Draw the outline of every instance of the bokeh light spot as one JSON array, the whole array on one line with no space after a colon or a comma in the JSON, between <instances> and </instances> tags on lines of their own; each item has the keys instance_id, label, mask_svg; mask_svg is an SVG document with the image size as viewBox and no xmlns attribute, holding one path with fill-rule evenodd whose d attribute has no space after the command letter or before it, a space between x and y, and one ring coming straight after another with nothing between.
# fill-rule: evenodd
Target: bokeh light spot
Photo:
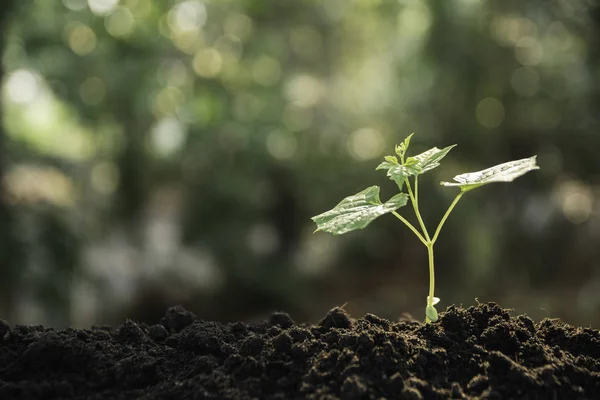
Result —
<instances>
[{"instance_id":1,"label":"bokeh light spot","mask_svg":"<svg viewBox=\"0 0 600 400\"><path fill-rule=\"evenodd\" d=\"M420 37L429 31L431 24L431 15L428 6L422 2L411 2L409 6L403 7L399 13L397 18L398 30L400 34L415 37Z\"/></svg>"},{"instance_id":2,"label":"bokeh light spot","mask_svg":"<svg viewBox=\"0 0 600 400\"><path fill-rule=\"evenodd\" d=\"M116 164L109 162L100 162L93 167L90 173L90 181L93 188L95 190L99 193L106 195L112 194L116 189L119 183L120 175L119 169Z\"/></svg>"},{"instance_id":3,"label":"bokeh light spot","mask_svg":"<svg viewBox=\"0 0 600 400\"><path fill-rule=\"evenodd\" d=\"M511 85L515 92L521 96L526 97L531 97L535 95L539 89L540 83L539 76L535 69L527 67L524 67L517 69L511 78Z\"/></svg>"},{"instance_id":4,"label":"bokeh light spot","mask_svg":"<svg viewBox=\"0 0 600 400\"><path fill-rule=\"evenodd\" d=\"M284 160L291 159L295 154L297 146L297 141L294 134L285 130L280 130L279 129L272 131L268 134L266 142L267 150L271 156L279 160Z\"/></svg>"},{"instance_id":5,"label":"bokeh light spot","mask_svg":"<svg viewBox=\"0 0 600 400\"><path fill-rule=\"evenodd\" d=\"M323 0L323 7L326 14L332 21L337 21L343 18L346 13L351 5L347 0Z\"/></svg>"},{"instance_id":6,"label":"bokeh light spot","mask_svg":"<svg viewBox=\"0 0 600 400\"><path fill-rule=\"evenodd\" d=\"M96 105L102 102L105 96L106 92L106 88L105 84L103 80L97 77L90 77L85 80L80 86L79 91L83 102L89 105Z\"/></svg>"},{"instance_id":7,"label":"bokeh light spot","mask_svg":"<svg viewBox=\"0 0 600 400\"><path fill-rule=\"evenodd\" d=\"M68 9L74 11L78 11L83 10L86 6L87 4L86 0L63 0L63 5Z\"/></svg>"},{"instance_id":8,"label":"bokeh light spot","mask_svg":"<svg viewBox=\"0 0 600 400\"><path fill-rule=\"evenodd\" d=\"M168 13L168 24L170 29L177 34L185 32L192 32L196 31L204 25L207 19L207 13L205 5L201 2L196 0L190 0L175 5Z\"/></svg>"},{"instance_id":9,"label":"bokeh light spot","mask_svg":"<svg viewBox=\"0 0 600 400\"><path fill-rule=\"evenodd\" d=\"M492 36L498 43L507 47L513 47L522 37L535 37L537 34L537 27L535 23L528 18L523 18L507 15L498 15L493 18L490 26Z\"/></svg>"},{"instance_id":10,"label":"bokeh light spot","mask_svg":"<svg viewBox=\"0 0 600 400\"><path fill-rule=\"evenodd\" d=\"M280 241L279 236L275 228L269 224L259 223L252 226L247 235L247 245L254 254L261 255L267 255L272 253L279 248Z\"/></svg>"},{"instance_id":11,"label":"bokeh light spot","mask_svg":"<svg viewBox=\"0 0 600 400\"><path fill-rule=\"evenodd\" d=\"M24 69L20 69L11 73L8 77L4 85L4 91L10 101L19 104L27 104L33 102L40 93L38 78L30 71Z\"/></svg>"},{"instance_id":12,"label":"bokeh light spot","mask_svg":"<svg viewBox=\"0 0 600 400\"><path fill-rule=\"evenodd\" d=\"M553 48L557 48L558 50L565 51L569 50L573 45L573 38L563 23L559 21L554 21L548 28L545 39L547 40L548 47Z\"/></svg>"},{"instance_id":13,"label":"bokeh light spot","mask_svg":"<svg viewBox=\"0 0 600 400\"><path fill-rule=\"evenodd\" d=\"M496 41L502 45L507 46L513 46L518 39L518 24L516 20L502 15L498 15L493 17L490 26L492 36Z\"/></svg>"},{"instance_id":14,"label":"bokeh light spot","mask_svg":"<svg viewBox=\"0 0 600 400\"><path fill-rule=\"evenodd\" d=\"M247 40L251 36L252 30L252 20L247 16L243 14L237 13L233 13L227 17L224 23L224 31L228 34L233 35L243 40Z\"/></svg>"},{"instance_id":15,"label":"bokeh light spot","mask_svg":"<svg viewBox=\"0 0 600 400\"><path fill-rule=\"evenodd\" d=\"M592 191L589 186L574 180L566 180L557 184L553 191L553 197L560 207L566 219L575 224L579 224L584 222L592 215L594 199Z\"/></svg>"},{"instance_id":16,"label":"bokeh light spot","mask_svg":"<svg viewBox=\"0 0 600 400\"><path fill-rule=\"evenodd\" d=\"M566 196L563 203L563 212L566 218L571 222L577 224L584 222L588 219L592 211L592 197L582 192L574 192Z\"/></svg>"},{"instance_id":17,"label":"bokeh light spot","mask_svg":"<svg viewBox=\"0 0 600 400\"><path fill-rule=\"evenodd\" d=\"M198 30L199 31L188 31L176 34L171 39L177 48L183 52L190 55L194 54L198 51L205 46L204 37L202 31Z\"/></svg>"},{"instance_id":18,"label":"bokeh light spot","mask_svg":"<svg viewBox=\"0 0 600 400\"><path fill-rule=\"evenodd\" d=\"M105 27L107 31L110 35L114 37L119 38L127 37L133 31L134 23L134 18L131 12L128 8L124 7L117 7L116 10L105 18Z\"/></svg>"},{"instance_id":19,"label":"bokeh light spot","mask_svg":"<svg viewBox=\"0 0 600 400\"><path fill-rule=\"evenodd\" d=\"M223 64L221 55L217 50L213 49L201 49L194 57L192 63L193 69L199 76L207 78L212 78L218 75L221 70Z\"/></svg>"},{"instance_id":20,"label":"bokeh light spot","mask_svg":"<svg viewBox=\"0 0 600 400\"><path fill-rule=\"evenodd\" d=\"M347 147L351 156L360 161L365 161L373 159L381 155L384 147L384 138L380 131L369 127L359 129L351 133L347 141Z\"/></svg>"},{"instance_id":21,"label":"bokeh light spot","mask_svg":"<svg viewBox=\"0 0 600 400\"><path fill-rule=\"evenodd\" d=\"M543 57L543 50L542 46L539 41L535 38L531 36L525 36L518 40L515 46L515 57L518 62L525 66L534 66L540 63Z\"/></svg>"},{"instance_id":22,"label":"bokeh light spot","mask_svg":"<svg viewBox=\"0 0 600 400\"><path fill-rule=\"evenodd\" d=\"M160 79L165 83L170 86L174 86L179 87L187 85L191 83L191 76L190 72L188 68L183 61L179 60L170 60L165 62L160 66L158 75L162 75Z\"/></svg>"},{"instance_id":23,"label":"bokeh light spot","mask_svg":"<svg viewBox=\"0 0 600 400\"><path fill-rule=\"evenodd\" d=\"M88 0L88 4L90 9L94 14L99 15L106 15L113 11L113 9L118 5L118 0Z\"/></svg>"},{"instance_id":24,"label":"bokeh light spot","mask_svg":"<svg viewBox=\"0 0 600 400\"><path fill-rule=\"evenodd\" d=\"M281 70L280 63L276 59L263 55L258 58L253 64L251 70L252 78L258 83L263 86L271 86L278 82L281 74Z\"/></svg>"},{"instance_id":25,"label":"bokeh light spot","mask_svg":"<svg viewBox=\"0 0 600 400\"><path fill-rule=\"evenodd\" d=\"M60 206L72 206L75 196L74 184L71 178L58 169L46 166L42 167L30 165L18 165L8 171L3 180L9 196L14 202L37 203L46 202Z\"/></svg>"},{"instance_id":26,"label":"bokeh light spot","mask_svg":"<svg viewBox=\"0 0 600 400\"><path fill-rule=\"evenodd\" d=\"M307 276L317 276L323 273L334 265L334 261L339 251L339 242L331 235L322 235L321 238L313 234L314 229L312 226L308 226L303 229L302 237L300 241L300 250L295 257L295 267L300 274Z\"/></svg>"},{"instance_id":27,"label":"bokeh light spot","mask_svg":"<svg viewBox=\"0 0 600 400\"><path fill-rule=\"evenodd\" d=\"M65 27L65 32L69 46L73 52L79 55L86 55L92 52L96 47L96 41L97 43L96 35L90 27L80 22L72 22Z\"/></svg>"},{"instance_id":28,"label":"bokeh light spot","mask_svg":"<svg viewBox=\"0 0 600 400\"><path fill-rule=\"evenodd\" d=\"M157 117L168 116L175 114L180 106L184 103L184 95L178 87L168 86L159 91L154 99L153 112Z\"/></svg>"},{"instance_id":29,"label":"bokeh light spot","mask_svg":"<svg viewBox=\"0 0 600 400\"><path fill-rule=\"evenodd\" d=\"M152 147L155 153L163 157L168 157L178 152L184 145L187 135L187 131L180 121L175 118L169 117L159 121L151 128L150 135Z\"/></svg>"},{"instance_id":30,"label":"bokeh light spot","mask_svg":"<svg viewBox=\"0 0 600 400\"><path fill-rule=\"evenodd\" d=\"M221 71L219 74L219 78L223 83L225 87L233 92L238 92L248 87L252 82L252 76L250 71L244 67L244 65L240 63L224 63Z\"/></svg>"},{"instance_id":31,"label":"bokeh light spot","mask_svg":"<svg viewBox=\"0 0 600 400\"><path fill-rule=\"evenodd\" d=\"M231 35L226 35L218 37L214 44L214 48L225 58L229 61L235 62L239 61L242 55L243 47L241 40L237 36Z\"/></svg>"},{"instance_id":32,"label":"bokeh light spot","mask_svg":"<svg viewBox=\"0 0 600 400\"><path fill-rule=\"evenodd\" d=\"M322 95L323 91L322 85L318 79L312 76L306 75L297 75L289 80L286 84L284 89L284 93L289 102L300 107L311 107L316 105L319 101Z\"/></svg>"},{"instance_id":33,"label":"bokeh light spot","mask_svg":"<svg viewBox=\"0 0 600 400\"><path fill-rule=\"evenodd\" d=\"M477 104L476 109L476 117L478 122L483 126L487 128L495 128L499 126L503 121L505 117L505 110L503 104L499 100L490 97L482 100Z\"/></svg>"}]
</instances>

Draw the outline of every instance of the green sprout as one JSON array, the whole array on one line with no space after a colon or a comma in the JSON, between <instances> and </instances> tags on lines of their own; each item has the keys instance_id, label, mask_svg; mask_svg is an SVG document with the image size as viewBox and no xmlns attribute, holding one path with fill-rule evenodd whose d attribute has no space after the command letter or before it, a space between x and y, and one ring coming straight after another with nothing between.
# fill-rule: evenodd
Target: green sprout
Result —
<instances>
[{"instance_id":1,"label":"green sprout","mask_svg":"<svg viewBox=\"0 0 600 400\"><path fill-rule=\"evenodd\" d=\"M397 184L400 192L384 203L379 200L379 186L372 186L354 195L345 198L332 209L311 219L318 225L316 231L323 231L338 235L364 228L381 215L391 213L406 225L426 247L428 252L430 281L426 310L426 323L438 321L438 313L435 306L441 299L434 297L435 278L434 267L434 247L442 227L453 209L464 194L478 187L494 182L510 182L530 171L539 169L536 163L536 156L504 163L476 172L460 174L454 177L454 182L440 182L444 186L456 186L461 189L441 219L434 233L431 237L421 217L419 206L418 176L439 166L439 162L456 144L440 149L435 147L412 157L406 156L412 134L394 148L397 156L386 156L384 161L375 169L387 170L387 176ZM395 211L410 201L421 229L421 233L406 219ZM413 176L413 185L409 180ZM405 186L407 193L402 191Z\"/></svg>"}]
</instances>

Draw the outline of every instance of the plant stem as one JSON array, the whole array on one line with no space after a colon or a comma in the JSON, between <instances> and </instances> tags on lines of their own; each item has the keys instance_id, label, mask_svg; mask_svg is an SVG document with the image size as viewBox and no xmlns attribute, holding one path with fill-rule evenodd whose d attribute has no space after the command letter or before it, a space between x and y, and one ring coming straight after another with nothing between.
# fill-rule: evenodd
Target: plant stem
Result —
<instances>
[{"instance_id":1,"label":"plant stem","mask_svg":"<svg viewBox=\"0 0 600 400\"><path fill-rule=\"evenodd\" d=\"M418 183L418 175L416 175L414 179L415 179L414 184L415 187L414 188L415 200L418 205L418 202Z\"/></svg>"},{"instance_id":2,"label":"plant stem","mask_svg":"<svg viewBox=\"0 0 600 400\"><path fill-rule=\"evenodd\" d=\"M417 218L424 235L420 234L413 225L395 211L393 211L393 214L412 230L422 243L427 247L429 266L429 274L430 278L429 285L429 295L427 301L427 307L433 307L434 296L435 292L435 278L434 255L434 245L445 222L451 212L462 196L464 192L462 191L459 193L450 205L441 220L432 238L429 235L419 211L418 200L418 177L415 175L414 188L414 193L407 177L406 183L410 199ZM426 323L432 322L426 315Z\"/></svg>"},{"instance_id":3,"label":"plant stem","mask_svg":"<svg viewBox=\"0 0 600 400\"><path fill-rule=\"evenodd\" d=\"M429 267L430 281L429 294L427 304L429 306L433 306L435 283L434 255L433 248L443 225L451 212L462 196L464 192L461 191L450 205L446 212L439 223L434 235L432 239L425 242L428 251ZM426 322L431 322L427 316L426 318Z\"/></svg>"},{"instance_id":4,"label":"plant stem","mask_svg":"<svg viewBox=\"0 0 600 400\"><path fill-rule=\"evenodd\" d=\"M394 215L405 224L408 228L412 230L412 231L419 239L423 244L427 246L427 242L414 226L407 220L395 211L392 211L393 216Z\"/></svg>"},{"instance_id":5,"label":"plant stem","mask_svg":"<svg viewBox=\"0 0 600 400\"><path fill-rule=\"evenodd\" d=\"M456 197L449 207L444 215L441 220L436 230L432 240L431 239L432 245L435 243L443 225L451 212L464 193L464 192L461 191Z\"/></svg>"},{"instance_id":6,"label":"plant stem","mask_svg":"<svg viewBox=\"0 0 600 400\"><path fill-rule=\"evenodd\" d=\"M433 245L434 245L433 241L426 245L427 246L429 262L430 285L429 290L429 295L427 305L429 306L433 306L434 293L435 283L434 258Z\"/></svg>"},{"instance_id":7,"label":"plant stem","mask_svg":"<svg viewBox=\"0 0 600 400\"><path fill-rule=\"evenodd\" d=\"M407 177L406 183L412 205L419 223L423 232L424 237L428 243L430 241L430 237L423 221L419 211L418 200L417 202L418 196L418 192L416 196L414 195L408 178ZM415 188L418 189L416 177L415 179Z\"/></svg>"}]
</instances>

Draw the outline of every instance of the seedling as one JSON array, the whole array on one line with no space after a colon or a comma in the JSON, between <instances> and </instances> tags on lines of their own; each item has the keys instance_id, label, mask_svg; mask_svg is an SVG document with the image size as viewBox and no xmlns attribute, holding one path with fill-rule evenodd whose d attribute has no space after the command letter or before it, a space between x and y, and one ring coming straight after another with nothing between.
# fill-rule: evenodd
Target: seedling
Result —
<instances>
[{"instance_id":1,"label":"seedling","mask_svg":"<svg viewBox=\"0 0 600 400\"><path fill-rule=\"evenodd\" d=\"M412 134L394 148L397 156L386 156L384 160L376 169L387 170L387 176L397 184L400 192L383 204L379 199L379 186L372 186L352 196L347 197L332 209L311 219L318 225L316 231L323 231L338 235L364 228L381 215L391 213L406 225L426 247L428 251L430 282L426 308L426 323L438 321L438 313L435 306L441 299L434 297L435 280L434 261L434 245L445 222L451 212L464 194L478 187L494 182L510 182L530 171L539 169L536 163L536 156L504 163L476 172L460 174L453 178L455 182L440 182L444 186L455 186L461 189L441 219L432 237L422 219L419 207L418 176L439 166L439 162L456 144L440 149L435 147L415 156L410 157L406 156ZM414 210L421 232L395 210L408 204L409 199ZM404 187L408 193L403 192ZM413 178L413 184L409 181Z\"/></svg>"}]
</instances>

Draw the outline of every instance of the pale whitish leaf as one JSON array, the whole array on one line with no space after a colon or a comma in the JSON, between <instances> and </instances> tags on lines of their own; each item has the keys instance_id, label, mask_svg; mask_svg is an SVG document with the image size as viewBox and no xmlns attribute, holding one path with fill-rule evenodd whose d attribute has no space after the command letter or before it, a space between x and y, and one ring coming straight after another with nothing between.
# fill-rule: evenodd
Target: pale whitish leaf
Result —
<instances>
[{"instance_id":1,"label":"pale whitish leaf","mask_svg":"<svg viewBox=\"0 0 600 400\"><path fill-rule=\"evenodd\" d=\"M421 174L437 167L440 165L440 161L452 148L457 145L452 145L441 149L435 147L424 152L418 155L411 157L407 159L405 164L412 164L416 175Z\"/></svg>"},{"instance_id":2,"label":"pale whitish leaf","mask_svg":"<svg viewBox=\"0 0 600 400\"><path fill-rule=\"evenodd\" d=\"M337 235L343 234L351 231L364 228L371 222L378 217L406 205L408 198L407 194L401 193L396 195L386 202L382 204L379 198L379 187L372 186L352 196L346 197L333 209L311 218L317 225L317 231L325 231Z\"/></svg>"},{"instance_id":3,"label":"pale whitish leaf","mask_svg":"<svg viewBox=\"0 0 600 400\"><path fill-rule=\"evenodd\" d=\"M524 159L516 160L497 165L480 171L458 175L453 178L456 182L440 182L445 186L459 186L462 191L468 191L483 185L494 182L510 182L530 171L539 169L536 163L536 156Z\"/></svg>"},{"instance_id":4,"label":"pale whitish leaf","mask_svg":"<svg viewBox=\"0 0 600 400\"><path fill-rule=\"evenodd\" d=\"M440 302L440 298L437 297L433 297L433 300L432 305L434 305L434 306ZM427 303L428 305L429 301L430 296L427 296Z\"/></svg>"}]
</instances>

